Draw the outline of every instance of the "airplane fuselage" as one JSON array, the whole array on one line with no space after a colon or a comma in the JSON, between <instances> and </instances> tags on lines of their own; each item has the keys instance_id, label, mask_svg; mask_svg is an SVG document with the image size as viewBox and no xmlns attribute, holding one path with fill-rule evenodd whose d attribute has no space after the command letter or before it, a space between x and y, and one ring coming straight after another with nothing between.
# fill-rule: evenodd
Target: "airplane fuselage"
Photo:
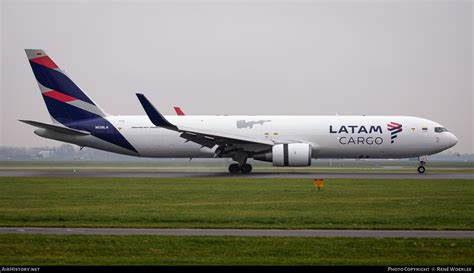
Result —
<instances>
[{"instance_id":1,"label":"airplane fuselage","mask_svg":"<svg viewBox=\"0 0 474 273\"><path fill-rule=\"evenodd\" d=\"M287 143L302 142L311 144L312 158L409 158L438 153L456 144L456 137L450 132L436 132L434 128L443 128L440 124L429 120L415 117L399 116L166 116L167 120L180 126L204 129L208 131L226 132L233 135L250 137L270 140L275 143ZM136 152L108 142L93 135L83 136L75 136L65 135L41 129L35 131L38 135L83 146L91 147L112 152L136 156L158 158L210 158L215 156L215 148L208 148L180 137L180 133L155 126L147 116L110 116L106 118L117 130L112 130L98 120L96 124L87 129L93 133L100 134L121 134L135 148ZM390 129L390 123L401 125L394 135Z\"/></svg>"}]
</instances>

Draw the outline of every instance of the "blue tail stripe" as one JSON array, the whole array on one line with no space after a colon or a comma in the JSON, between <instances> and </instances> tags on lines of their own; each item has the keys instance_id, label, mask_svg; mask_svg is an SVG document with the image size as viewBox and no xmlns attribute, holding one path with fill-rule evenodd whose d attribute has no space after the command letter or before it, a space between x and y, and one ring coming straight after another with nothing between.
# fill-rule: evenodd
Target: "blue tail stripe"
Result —
<instances>
[{"instance_id":1,"label":"blue tail stripe","mask_svg":"<svg viewBox=\"0 0 474 273\"><path fill-rule=\"evenodd\" d=\"M129 143L111 123L102 117L71 105L46 96L43 96L48 109L53 118L64 125L71 128L90 132L94 136L106 141L137 153L136 149ZM97 129L96 126L100 126L101 129Z\"/></svg>"},{"instance_id":2,"label":"blue tail stripe","mask_svg":"<svg viewBox=\"0 0 474 273\"><path fill-rule=\"evenodd\" d=\"M43 95L43 98L50 114L54 119L64 125L73 128L78 129L80 128L75 128L77 122L81 120L90 119L95 119L99 116L92 113L71 105ZM83 129L88 129L87 127Z\"/></svg>"},{"instance_id":3,"label":"blue tail stripe","mask_svg":"<svg viewBox=\"0 0 474 273\"><path fill-rule=\"evenodd\" d=\"M66 94L70 96L89 103L95 105L81 90L74 82L61 72L55 70L36 63L30 61L31 66L35 76L39 83L44 86L53 90Z\"/></svg>"},{"instance_id":4,"label":"blue tail stripe","mask_svg":"<svg viewBox=\"0 0 474 273\"><path fill-rule=\"evenodd\" d=\"M79 130L86 130L88 127L87 131L91 132L92 135L101 139L108 142L112 143L136 153L138 153L137 151L123 136L112 124L105 119L97 115L98 118L94 120L85 120L77 122L76 125L77 129L83 128ZM95 129L98 124L102 129Z\"/></svg>"}]
</instances>

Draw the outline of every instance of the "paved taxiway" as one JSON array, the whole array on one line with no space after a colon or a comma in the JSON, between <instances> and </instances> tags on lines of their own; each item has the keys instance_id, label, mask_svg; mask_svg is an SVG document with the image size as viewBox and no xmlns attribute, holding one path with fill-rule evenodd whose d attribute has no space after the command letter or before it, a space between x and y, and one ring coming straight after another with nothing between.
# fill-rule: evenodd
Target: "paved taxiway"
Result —
<instances>
[{"instance_id":1,"label":"paved taxiway","mask_svg":"<svg viewBox=\"0 0 474 273\"><path fill-rule=\"evenodd\" d=\"M61 235L147 235L170 236L229 236L252 237L348 237L371 238L437 238L460 239L470 239L474 238L474 231L443 231L421 230L288 230L266 229L144 229L122 228L32 228L10 227L4 227L0 229L0 234L38 234Z\"/></svg>"},{"instance_id":2,"label":"paved taxiway","mask_svg":"<svg viewBox=\"0 0 474 273\"><path fill-rule=\"evenodd\" d=\"M43 177L159 177L170 178L175 177L180 178L211 177L220 178L231 177L254 178L306 178L311 179L316 178L341 178L376 179L469 179L474 180L474 173L427 173L423 174L413 173L339 173L335 172L327 173L315 173L303 172L299 173L267 172L256 172L245 175L235 175L224 172L196 172L188 171L184 172L158 171L131 171L109 170L79 170L75 171L49 170L0 170L0 177L32 177L36 176Z\"/></svg>"}]
</instances>

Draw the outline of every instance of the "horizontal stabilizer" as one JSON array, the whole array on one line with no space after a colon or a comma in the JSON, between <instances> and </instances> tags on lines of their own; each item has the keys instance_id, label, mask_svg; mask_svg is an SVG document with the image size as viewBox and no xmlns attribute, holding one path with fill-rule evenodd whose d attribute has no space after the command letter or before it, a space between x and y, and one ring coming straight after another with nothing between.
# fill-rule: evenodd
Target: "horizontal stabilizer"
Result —
<instances>
[{"instance_id":1,"label":"horizontal stabilizer","mask_svg":"<svg viewBox=\"0 0 474 273\"><path fill-rule=\"evenodd\" d=\"M36 127L45 129L57 132L62 134L73 135L90 135L90 133L85 131L78 130L55 125L43 123L35 121L25 120L18 120L20 121L33 126Z\"/></svg>"}]
</instances>

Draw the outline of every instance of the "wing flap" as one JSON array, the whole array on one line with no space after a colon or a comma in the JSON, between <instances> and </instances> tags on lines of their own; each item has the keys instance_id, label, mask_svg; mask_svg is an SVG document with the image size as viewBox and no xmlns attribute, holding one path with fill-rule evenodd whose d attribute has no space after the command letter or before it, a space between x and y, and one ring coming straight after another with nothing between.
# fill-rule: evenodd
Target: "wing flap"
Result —
<instances>
[{"instance_id":1,"label":"wing flap","mask_svg":"<svg viewBox=\"0 0 474 273\"><path fill-rule=\"evenodd\" d=\"M191 141L201 145L209 148L213 148L216 144L214 140L207 137L195 134L189 133L190 132L185 132L180 135L180 136L188 141Z\"/></svg>"},{"instance_id":2,"label":"wing flap","mask_svg":"<svg viewBox=\"0 0 474 273\"><path fill-rule=\"evenodd\" d=\"M192 134L200 136L205 136L209 138L214 139L218 142L220 141L225 143L225 142L229 141L233 143L247 143L267 145L271 146L274 145L273 141L264 139L260 139L246 136L236 135L219 132L217 132L188 127L176 126L176 128L184 133Z\"/></svg>"}]
</instances>

